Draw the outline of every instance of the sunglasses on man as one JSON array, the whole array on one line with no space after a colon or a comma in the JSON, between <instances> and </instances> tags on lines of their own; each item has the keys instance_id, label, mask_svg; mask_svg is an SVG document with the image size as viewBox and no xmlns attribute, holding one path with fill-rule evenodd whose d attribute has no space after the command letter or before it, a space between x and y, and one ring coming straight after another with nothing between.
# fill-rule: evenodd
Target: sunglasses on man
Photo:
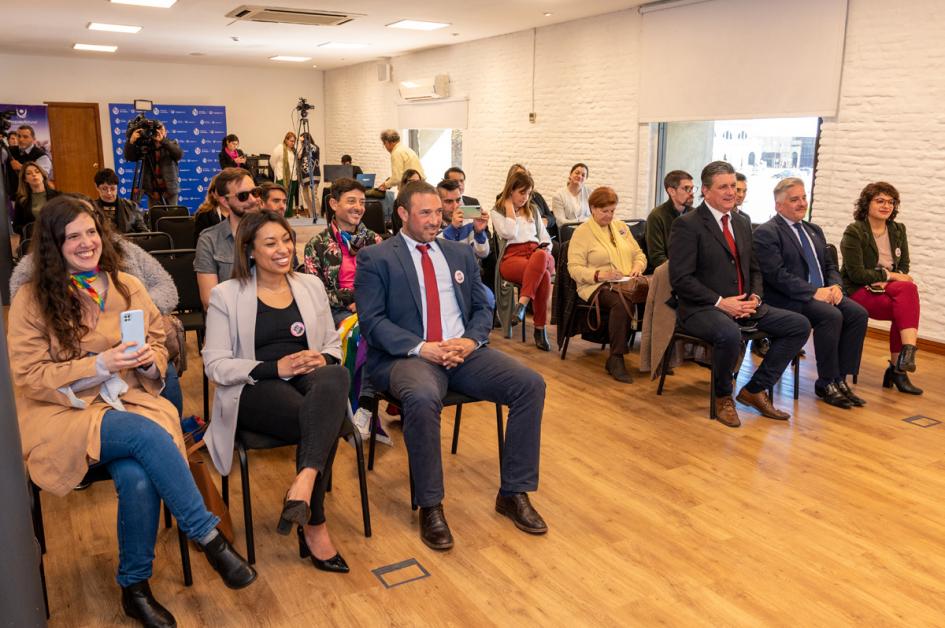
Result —
<instances>
[{"instance_id":1,"label":"sunglasses on man","mask_svg":"<svg viewBox=\"0 0 945 628\"><path fill-rule=\"evenodd\" d=\"M254 198L260 198L262 193L261 188L257 187L251 190L247 191L243 191L232 194L228 194L226 197L235 196L239 202L243 202L247 201L251 194Z\"/></svg>"}]
</instances>

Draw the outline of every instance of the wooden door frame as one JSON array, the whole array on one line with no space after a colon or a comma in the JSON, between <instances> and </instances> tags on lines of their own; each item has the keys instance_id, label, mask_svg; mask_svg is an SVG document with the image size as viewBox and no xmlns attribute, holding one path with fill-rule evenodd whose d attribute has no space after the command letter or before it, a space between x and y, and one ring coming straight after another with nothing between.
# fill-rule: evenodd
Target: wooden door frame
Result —
<instances>
[{"instance_id":1,"label":"wooden door frame","mask_svg":"<svg viewBox=\"0 0 945 628\"><path fill-rule=\"evenodd\" d=\"M54 106L64 108L94 107L96 115L94 117L95 130L98 140L96 143L97 153L97 161L100 169L105 167L104 162L104 155L102 139L100 113L101 115L99 102L71 102L43 101L47 107ZM55 153L55 144L52 148ZM55 158L52 163L55 165ZM51 159L55 156L51 154Z\"/></svg>"}]
</instances>

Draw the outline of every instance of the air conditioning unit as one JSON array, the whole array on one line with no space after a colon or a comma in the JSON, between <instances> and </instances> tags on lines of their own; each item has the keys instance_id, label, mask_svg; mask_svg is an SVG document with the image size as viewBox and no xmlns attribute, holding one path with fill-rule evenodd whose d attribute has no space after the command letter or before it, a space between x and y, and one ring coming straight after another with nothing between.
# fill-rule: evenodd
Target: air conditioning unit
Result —
<instances>
[{"instance_id":1,"label":"air conditioning unit","mask_svg":"<svg viewBox=\"0 0 945 628\"><path fill-rule=\"evenodd\" d=\"M319 26L337 26L347 23L357 17L363 17L363 14L346 13L255 5L242 5L227 13L226 17L244 21Z\"/></svg>"},{"instance_id":2,"label":"air conditioning unit","mask_svg":"<svg viewBox=\"0 0 945 628\"><path fill-rule=\"evenodd\" d=\"M449 91L450 81L449 76L444 74L429 78L408 80L400 82L399 87L400 96L405 100L413 101L420 100L440 99L449 97Z\"/></svg>"}]
</instances>

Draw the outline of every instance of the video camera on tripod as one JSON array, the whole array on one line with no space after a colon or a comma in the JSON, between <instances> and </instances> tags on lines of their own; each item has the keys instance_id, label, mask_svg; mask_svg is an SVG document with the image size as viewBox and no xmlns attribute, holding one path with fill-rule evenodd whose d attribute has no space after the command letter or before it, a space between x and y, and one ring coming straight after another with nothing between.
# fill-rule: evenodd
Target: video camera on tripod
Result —
<instances>
[{"instance_id":1,"label":"video camera on tripod","mask_svg":"<svg viewBox=\"0 0 945 628\"><path fill-rule=\"evenodd\" d=\"M144 114L140 114L129 122L126 131L126 138L130 138L133 133L137 130L142 130L138 138L133 144L139 148L145 148L151 145L157 134L158 129L162 127L161 121L146 118Z\"/></svg>"},{"instance_id":2,"label":"video camera on tripod","mask_svg":"<svg viewBox=\"0 0 945 628\"><path fill-rule=\"evenodd\" d=\"M315 106L308 103L306 98L300 97L295 109L301 116L303 118L307 117L309 110L315 109Z\"/></svg>"}]
</instances>

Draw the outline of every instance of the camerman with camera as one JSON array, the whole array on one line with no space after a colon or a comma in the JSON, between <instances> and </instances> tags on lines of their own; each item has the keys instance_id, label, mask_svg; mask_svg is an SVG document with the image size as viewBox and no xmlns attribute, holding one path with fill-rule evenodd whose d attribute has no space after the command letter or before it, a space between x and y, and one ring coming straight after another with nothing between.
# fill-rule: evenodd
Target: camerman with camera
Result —
<instances>
[{"instance_id":1,"label":"camerman with camera","mask_svg":"<svg viewBox=\"0 0 945 628\"><path fill-rule=\"evenodd\" d=\"M179 183L178 163L182 157L182 151L177 142L167 138L167 130L162 122L140 118L129 126L129 134L124 147L125 159L130 162L142 161L140 189L148 196L148 206L160 204L167 205L178 205Z\"/></svg>"}]
</instances>

